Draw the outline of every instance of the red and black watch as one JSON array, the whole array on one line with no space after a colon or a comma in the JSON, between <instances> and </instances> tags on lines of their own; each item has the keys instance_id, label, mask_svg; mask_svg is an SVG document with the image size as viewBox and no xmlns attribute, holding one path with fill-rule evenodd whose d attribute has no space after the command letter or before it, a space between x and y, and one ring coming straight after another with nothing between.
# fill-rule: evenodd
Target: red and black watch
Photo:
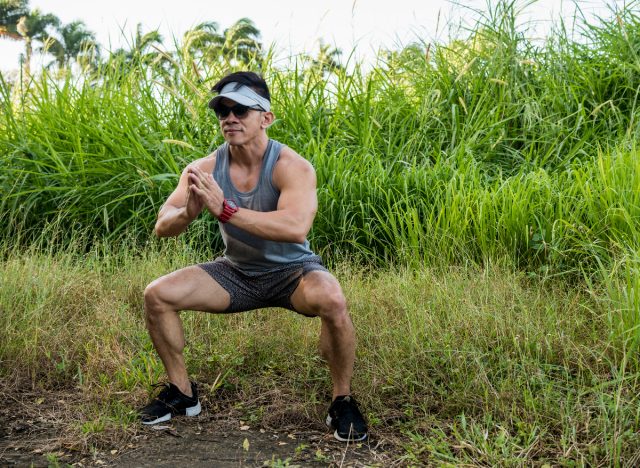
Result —
<instances>
[{"instance_id":1,"label":"red and black watch","mask_svg":"<svg viewBox=\"0 0 640 468\"><path fill-rule=\"evenodd\" d=\"M229 221L233 214L237 212L239 208L233 200L224 198L223 203L223 209L221 213L218 217L218 219L221 223L225 223Z\"/></svg>"}]
</instances>

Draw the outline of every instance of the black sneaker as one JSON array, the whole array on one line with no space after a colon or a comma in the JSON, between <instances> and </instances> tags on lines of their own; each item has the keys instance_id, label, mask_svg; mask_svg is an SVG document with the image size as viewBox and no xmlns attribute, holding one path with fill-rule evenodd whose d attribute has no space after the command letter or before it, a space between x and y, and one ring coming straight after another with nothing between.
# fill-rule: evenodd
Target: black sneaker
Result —
<instances>
[{"instance_id":1,"label":"black sneaker","mask_svg":"<svg viewBox=\"0 0 640 468\"><path fill-rule=\"evenodd\" d=\"M141 420L142 424L151 425L170 420L174 416L180 415L195 416L201 412L201 406L198 397L196 384L192 381L191 386L193 396L189 397L184 394L173 383L157 384L165 387L154 400L140 411Z\"/></svg>"},{"instance_id":2,"label":"black sneaker","mask_svg":"<svg viewBox=\"0 0 640 468\"><path fill-rule=\"evenodd\" d=\"M326 424L331 428L335 429L334 438L342 442L355 441L364 441L367 437L367 425L361 413L355 400L351 395L345 396L338 396L330 406L326 420Z\"/></svg>"}]
</instances>

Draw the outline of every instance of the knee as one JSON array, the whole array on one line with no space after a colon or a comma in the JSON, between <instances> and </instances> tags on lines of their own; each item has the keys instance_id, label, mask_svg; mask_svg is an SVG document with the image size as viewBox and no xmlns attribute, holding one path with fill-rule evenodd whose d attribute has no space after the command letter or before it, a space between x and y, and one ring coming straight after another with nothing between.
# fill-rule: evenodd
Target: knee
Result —
<instances>
[{"instance_id":1,"label":"knee","mask_svg":"<svg viewBox=\"0 0 640 468\"><path fill-rule=\"evenodd\" d=\"M162 289L158 280L148 284L144 291L144 309L146 317L151 320L163 310Z\"/></svg>"},{"instance_id":2,"label":"knee","mask_svg":"<svg viewBox=\"0 0 640 468\"><path fill-rule=\"evenodd\" d=\"M318 311L321 318L322 319L336 326L340 326L349 321L346 299L343 294L338 288L337 290L328 291L318 299Z\"/></svg>"}]
</instances>

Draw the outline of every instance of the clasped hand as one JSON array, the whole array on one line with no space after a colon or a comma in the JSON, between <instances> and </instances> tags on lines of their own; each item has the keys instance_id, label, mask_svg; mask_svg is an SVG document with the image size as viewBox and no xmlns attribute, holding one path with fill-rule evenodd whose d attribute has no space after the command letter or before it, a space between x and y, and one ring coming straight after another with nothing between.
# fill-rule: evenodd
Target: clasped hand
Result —
<instances>
[{"instance_id":1,"label":"clasped hand","mask_svg":"<svg viewBox=\"0 0 640 468\"><path fill-rule=\"evenodd\" d=\"M214 217L218 217L221 213L223 208L224 195L222 190L213 177L211 173L206 173L194 166L188 168L189 196L190 201L194 198L193 202L200 205L200 210L204 205Z\"/></svg>"}]
</instances>

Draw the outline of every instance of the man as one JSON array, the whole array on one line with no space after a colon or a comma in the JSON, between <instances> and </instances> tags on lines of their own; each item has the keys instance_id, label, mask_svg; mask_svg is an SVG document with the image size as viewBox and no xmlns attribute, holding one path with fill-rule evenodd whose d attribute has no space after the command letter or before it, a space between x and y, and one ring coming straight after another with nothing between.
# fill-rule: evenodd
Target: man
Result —
<instances>
[{"instance_id":1,"label":"man","mask_svg":"<svg viewBox=\"0 0 640 468\"><path fill-rule=\"evenodd\" d=\"M195 383L189 381L183 355L185 342L179 311L192 310L216 313L237 312L268 307L283 307L321 320L320 351L328 363L333 384L333 400L328 411L327 424L335 430L334 437L342 441L357 441L367 439L367 427L350 390L355 354L354 330L340 285L311 250L306 239L317 210L316 177L312 165L291 149L268 137L266 131L274 121L267 84L259 75L251 72L236 72L225 77L212 87L217 94L208 104L218 117L225 142L210 155L189 164L182 173L177 187L160 210L154 232L161 237L178 236L204 209L218 219L225 248L224 256L209 262L184 268L153 281L145 290L144 299L147 327L154 345L165 367L169 382L156 398L140 412L144 424L159 423L177 415L196 416L201 410Z\"/></svg>"}]
</instances>

